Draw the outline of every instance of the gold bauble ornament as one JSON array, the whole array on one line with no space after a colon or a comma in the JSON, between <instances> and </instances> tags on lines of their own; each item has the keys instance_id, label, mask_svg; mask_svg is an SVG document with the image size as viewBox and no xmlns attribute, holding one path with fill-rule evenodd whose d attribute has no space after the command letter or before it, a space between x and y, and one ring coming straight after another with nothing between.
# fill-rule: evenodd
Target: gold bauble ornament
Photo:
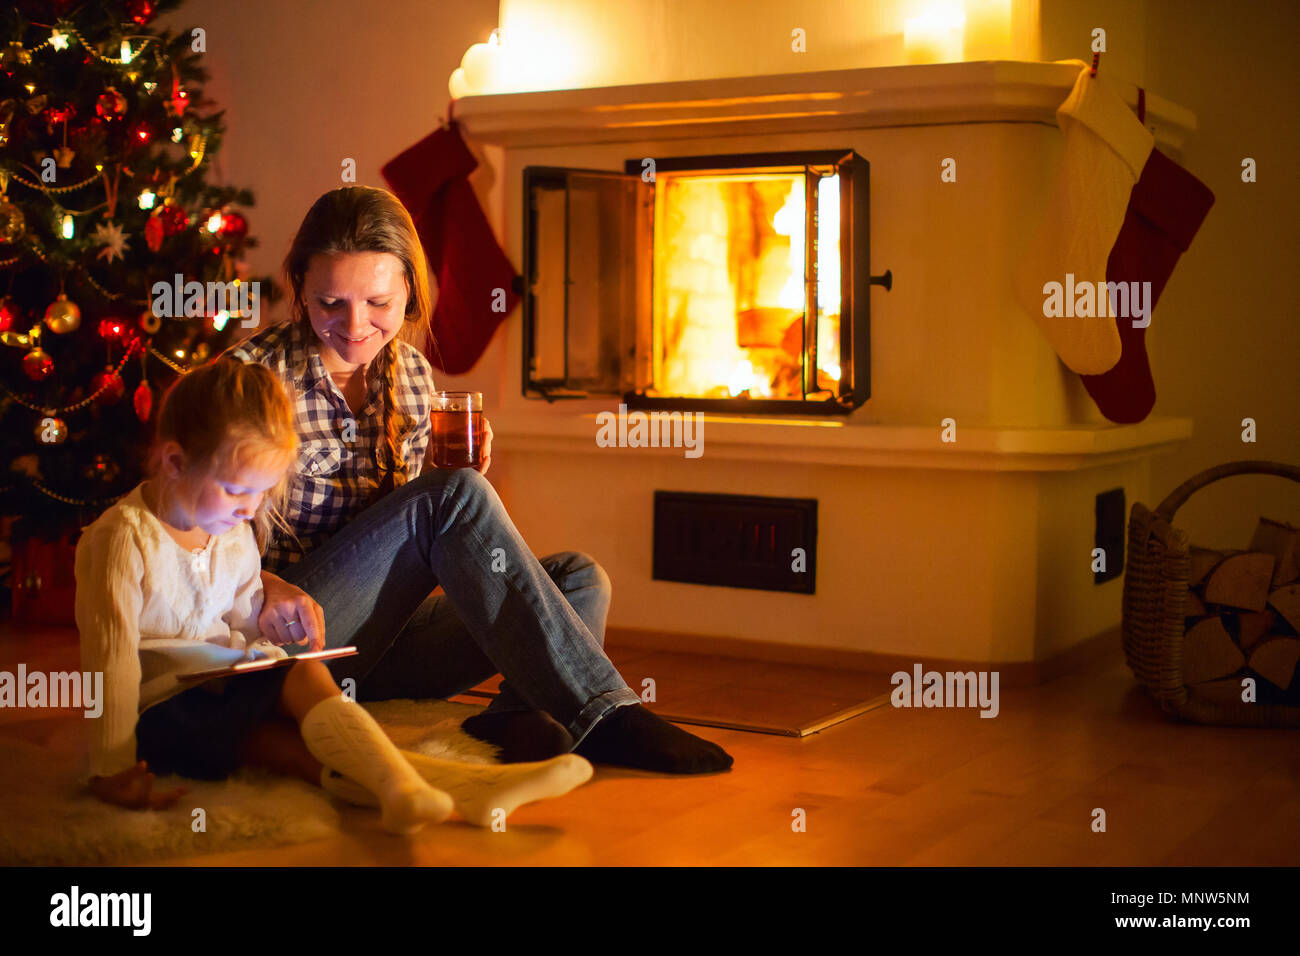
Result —
<instances>
[{"instance_id":1,"label":"gold bauble ornament","mask_svg":"<svg viewBox=\"0 0 1300 956\"><path fill-rule=\"evenodd\" d=\"M0 52L0 68L12 73L14 66L30 64L31 60L30 53L20 41L11 41Z\"/></svg>"},{"instance_id":2,"label":"gold bauble ornament","mask_svg":"<svg viewBox=\"0 0 1300 956\"><path fill-rule=\"evenodd\" d=\"M75 331L80 325L81 317L80 308L64 294L60 294L54 302L45 310L44 321L46 326L53 332L63 334Z\"/></svg>"},{"instance_id":3,"label":"gold bauble ornament","mask_svg":"<svg viewBox=\"0 0 1300 956\"><path fill-rule=\"evenodd\" d=\"M5 196L0 195L0 241L7 242L15 242L23 236L25 231L25 218L22 210Z\"/></svg>"},{"instance_id":4,"label":"gold bauble ornament","mask_svg":"<svg viewBox=\"0 0 1300 956\"><path fill-rule=\"evenodd\" d=\"M60 444L66 440L68 433L66 424L62 419L55 417L45 417L38 421L34 431L37 441L43 444Z\"/></svg>"},{"instance_id":5,"label":"gold bauble ornament","mask_svg":"<svg viewBox=\"0 0 1300 956\"><path fill-rule=\"evenodd\" d=\"M152 335L158 332L161 327L162 321L160 317L154 314L151 309L146 309L141 314L139 320L139 324L142 330L147 334Z\"/></svg>"}]
</instances>

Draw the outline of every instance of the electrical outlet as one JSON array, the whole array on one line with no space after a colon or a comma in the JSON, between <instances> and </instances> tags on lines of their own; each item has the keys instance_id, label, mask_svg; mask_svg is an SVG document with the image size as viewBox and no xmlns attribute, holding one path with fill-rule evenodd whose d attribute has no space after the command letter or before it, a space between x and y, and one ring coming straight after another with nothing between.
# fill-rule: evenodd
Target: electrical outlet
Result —
<instances>
[{"instance_id":1,"label":"electrical outlet","mask_svg":"<svg viewBox=\"0 0 1300 956\"><path fill-rule=\"evenodd\" d=\"M1125 494L1122 487L1097 494L1095 504L1095 527L1094 548L1102 549L1105 556L1105 571L1094 571L1094 584L1100 584L1121 576L1124 567L1126 528Z\"/></svg>"}]
</instances>

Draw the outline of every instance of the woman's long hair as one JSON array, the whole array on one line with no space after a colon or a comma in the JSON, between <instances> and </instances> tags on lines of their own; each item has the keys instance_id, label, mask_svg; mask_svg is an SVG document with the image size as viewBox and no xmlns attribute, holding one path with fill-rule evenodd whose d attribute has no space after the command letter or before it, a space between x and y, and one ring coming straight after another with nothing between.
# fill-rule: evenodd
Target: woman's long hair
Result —
<instances>
[{"instance_id":1,"label":"woman's long hair","mask_svg":"<svg viewBox=\"0 0 1300 956\"><path fill-rule=\"evenodd\" d=\"M398 342L404 340L419 347L423 335L430 334L431 297L426 256L411 217L398 198L385 189L352 184L323 193L310 208L293 239L283 267L292 293L292 317L307 338L313 335L303 289L304 278L314 255L362 252L378 252L394 254L403 264L407 293L404 321L397 337L386 344L376 358L381 383L383 426L382 440L376 443L374 464L380 477L375 497L381 496L407 480L406 464L400 453L405 434L417 424L398 411L395 390Z\"/></svg>"},{"instance_id":2,"label":"woman's long hair","mask_svg":"<svg viewBox=\"0 0 1300 956\"><path fill-rule=\"evenodd\" d=\"M162 443L174 440L187 457L184 482L190 492L195 480L212 477L269 454L284 459L285 474L262 500L251 521L259 552L265 553L273 528L293 534L283 516L291 464L299 446L294 419L294 406L279 378L267 366L221 357L181 375L166 391L159 411L149 467L151 476L160 472Z\"/></svg>"}]
</instances>

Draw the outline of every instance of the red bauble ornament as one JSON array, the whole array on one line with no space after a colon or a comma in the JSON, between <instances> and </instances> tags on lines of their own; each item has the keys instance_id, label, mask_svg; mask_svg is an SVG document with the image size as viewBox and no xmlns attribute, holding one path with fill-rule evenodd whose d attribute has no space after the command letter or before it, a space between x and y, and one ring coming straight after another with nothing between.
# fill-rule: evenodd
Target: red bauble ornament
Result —
<instances>
[{"instance_id":1,"label":"red bauble ornament","mask_svg":"<svg viewBox=\"0 0 1300 956\"><path fill-rule=\"evenodd\" d=\"M141 422L147 422L150 416L153 399L152 392L146 381L141 381L134 393L133 404L137 416Z\"/></svg>"},{"instance_id":2,"label":"red bauble ornament","mask_svg":"<svg viewBox=\"0 0 1300 956\"><path fill-rule=\"evenodd\" d=\"M165 236L175 235L188 227L190 220L188 213L178 205L170 204L163 207L158 217L162 224Z\"/></svg>"},{"instance_id":3,"label":"red bauble ornament","mask_svg":"<svg viewBox=\"0 0 1300 956\"><path fill-rule=\"evenodd\" d=\"M159 215L155 213L147 219L144 229L146 243L151 251L158 252L164 238L164 227Z\"/></svg>"},{"instance_id":4,"label":"red bauble ornament","mask_svg":"<svg viewBox=\"0 0 1300 956\"><path fill-rule=\"evenodd\" d=\"M69 124L68 132L69 144L81 150L102 142L106 135L106 126L105 121L97 117L92 117L82 125L74 127Z\"/></svg>"},{"instance_id":5,"label":"red bauble ornament","mask_svg":"<svg viewBox=\"0 0 1300 956\"><path fill-rule=\"evenodd\" d=\"M126 7L127 13L131 17L132 21L140 25L145 25L154 15L154 3L149 0L128 0Z\"/></svg>"},{"instance_id":6,"label":"red bauble ornament","mask_svg":"<svg viewBox=\"0 0 1300 956\"><path fill-rule=\"evenodd\" d=\"M110 366L94 376L91 383L92 393L100 392L95 401L103 406L116 403L124 396L125 386L123 378Z\"/></svg>"},{"instance_id":7,"label":"red bauble ornament","mask_svg":"<svg viewBox=\"0 0 1300 956\"><path fill-rule=\"evenodd\" d=\"M113 341L124 341L127 328L127 324L126 320L118 318L107 318L100 321L99 326L99 335L106 340Z\"/></svg>"},{"instance_id":8,"label":"red bauble ornament","mask_svg":"<svg viewBox=\"0 0 1300 956\"><path fill-rule=\"evenodd\" d=\"M222 224L217 234L227 241L236 241L241 240L247 235L248 229L247 219L237 212L222 213Z\"/></svg>"},{"instance_id":9,"label":"red bauble ornament","mask_svg":"<svg viewBox=\"0 0 1300 956\"><path fill-rule=\"evenodd\" d=\"M120 118L127 111L127 101L124 95L111 86L107 91L99 96L96 102L96 112L99 117L110 120Z\"/></svg>"},{"instance_id":10,"label":"red bauble ornament","mask_svg":"<svg viewBox=\"0 0 1300 956\"><path fill-rule=\"evenodd\" d=\"M53 371L53 361L49 354L38 347L27 353L22 362L23 371L31 380L39 382L47 378Z\"/></svg>"}]
</instances>

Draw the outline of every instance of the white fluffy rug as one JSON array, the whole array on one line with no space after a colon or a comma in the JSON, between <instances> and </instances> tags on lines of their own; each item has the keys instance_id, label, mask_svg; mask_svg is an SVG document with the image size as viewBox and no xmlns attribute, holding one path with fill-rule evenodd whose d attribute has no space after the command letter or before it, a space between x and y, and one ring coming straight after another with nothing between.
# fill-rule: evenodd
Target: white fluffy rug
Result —
<instances>
[{"instance_id":1,"label":"white fluffy rug","mask_svg":"<svg viewBox=\"0 0 1300 956\"><path fill-rule=\"evenodd\" d=\"M155 784L162 790L184 785L191 790L167 811L132 811L103 803L76 784L85 751L81 722L64 721L45 746L0 736L0 763L6 780L0 790L0 865L36 865L121 864L307 842L328 837L338 831L340 819L333 799L322 790L297 779L245 768L226 781L208 782L161 775ZM400 747L442 758L477 763L494 763L498 748L461 732L459 722L482 707L454 702L395 700L363 704ZM206 813L206 832L196 832L192 810L200 806Z\"/></svg>"}]
</instances>

